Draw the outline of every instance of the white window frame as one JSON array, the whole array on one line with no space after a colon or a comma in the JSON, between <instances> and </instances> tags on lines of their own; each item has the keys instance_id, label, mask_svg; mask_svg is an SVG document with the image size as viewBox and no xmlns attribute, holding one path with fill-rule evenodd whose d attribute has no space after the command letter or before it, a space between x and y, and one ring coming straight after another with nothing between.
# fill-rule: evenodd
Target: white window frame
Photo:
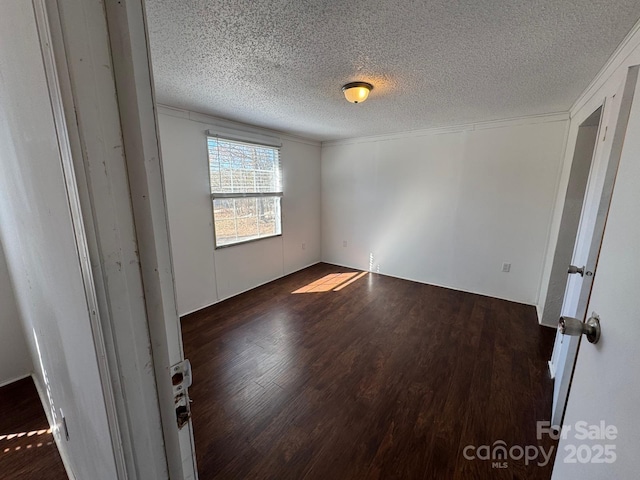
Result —
<instances>
[{"instance_id":1,"label":"white window frame","mask_svg":"<svg viewBox=\"0 0 640 480\"><path fill-rule=\"evenodd\" d=\"M281 143L279 139L265 135L259 134L253 134L245 132L225 132L221 134L219 131L214 131L209 130L206 137L207 147L207 170L210 174L209 139L213 138L218 140L234 142L254 146L278 150L278 160L280 172L281 191L271 192L248 192L218 193L214 192L210 193L213 223L214 243L214 249L221 249L281 236L283 231L282 212L282 200L283 196L282 175ZM218 236L216 231L215 202L216 199L270 198L279 198L279 218L278 223L280 232L278 233L227 243L220 245L218 242ZM211 189L211 181L209 177L209 184Z\"/></svg>"}]
</instances>

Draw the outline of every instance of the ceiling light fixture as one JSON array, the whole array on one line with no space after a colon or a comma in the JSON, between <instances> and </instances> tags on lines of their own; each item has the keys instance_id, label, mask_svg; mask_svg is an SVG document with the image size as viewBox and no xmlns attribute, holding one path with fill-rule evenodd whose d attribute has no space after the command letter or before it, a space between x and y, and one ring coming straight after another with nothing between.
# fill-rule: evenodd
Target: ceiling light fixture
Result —
<instances>
[{"instance_id":1,"label":"ceiling light fixture","mask_svg":"<svg viewBox=\"0 0 640 480\"><path fill-rule=\"evenodd\" d=\"M364 102L368 98L370 91L374 88L371 84L364 82L352 82L343 86L342 90L345 96L346 100L350 102L355 104Z\"/></svg>"}]
</instances>

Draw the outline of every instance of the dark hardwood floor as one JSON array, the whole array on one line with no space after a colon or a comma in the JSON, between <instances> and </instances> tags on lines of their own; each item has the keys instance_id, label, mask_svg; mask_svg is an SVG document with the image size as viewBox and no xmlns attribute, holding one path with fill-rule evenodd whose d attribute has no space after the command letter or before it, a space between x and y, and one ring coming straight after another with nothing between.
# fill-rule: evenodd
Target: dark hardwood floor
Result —
<instances>
[{"instance_id":1,"label":"dark hardwood floor","mask_svg":"<svg viewBox=\"0 0 640 480\"><path fill-rule=\"evenodd\" d=\"M547 371L555 331L538 326L534 307L373 274L359 278L347 276L351 270L322 263L182 318L185 353L193 364L194 384L191 391L197 460L201 479L480 479L549 479L552 466L508 458L506 468L493 468L491 460L467 460L464 454L466 445L479 447L503 440L508 447L529 445L556 448L551 438L536 439L536 420L550 420L552 384ZM338 273L346 274L339 278L325 276Z\"/></svg>"},{"instance_id":2,"label":"dark hardwood floor","mask_svg":"<svg viewBox=\"0 0 640 480\"><path fill-rule=\"evenodd\" d=\"M33 380L29 377L0 388L0 407L2 414L0 418L0 477L4 480L36 480L59 480L68 478L63 465L52 435L36 389Z\"/></svg>"}]
</instances>

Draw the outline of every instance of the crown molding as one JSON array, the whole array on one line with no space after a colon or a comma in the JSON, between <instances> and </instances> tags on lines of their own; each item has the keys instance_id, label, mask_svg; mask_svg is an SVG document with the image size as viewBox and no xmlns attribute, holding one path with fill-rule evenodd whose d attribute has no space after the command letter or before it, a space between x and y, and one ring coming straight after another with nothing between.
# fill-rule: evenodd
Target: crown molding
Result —
<instances>
[{"instance_id":1,"label":"crown molding","mask_svg":"<svg viewBox=\"0 0 640 480\"><path fill-rule=\"evenodd\" d=\"M326 141L322 142L322 148L327 147L360 143L377 142L418 137L437 135L496 128L563 121L568 121L570 118L569 112L554 112L554 113L534 115L495 120L448 126L414 130L390 134L384 134Z\"/></svg>"},{"instance_id":2,"label":"crown molding","mask_svg":"<svg viewBox=\"0 0 640 480\"><path fill-rule=\"evenodd\" d=\"M592 81L571 106L570 111L572 116L588 103L591 99L606 83L616 72L621 67L623 67L629 56L640 47L640 20L638 20L613 53Z\"/></svg>"},{"instance_id":3,"label":"crown molding","mask_svg":"<svg viewBox=\"0 0 640 480\"><path fill-rule=\"evenodd\" d=\"M162 104L157 104L157 113L165 115L185 119L204 124L210 127L214 128L218 127L228 129L232 129L251 134L258 135L263 135L276 136L284 140L295 142L317 147L321 146L322 142L279 131L230 120L223 118Z\"/></svg>"}]
</instances>

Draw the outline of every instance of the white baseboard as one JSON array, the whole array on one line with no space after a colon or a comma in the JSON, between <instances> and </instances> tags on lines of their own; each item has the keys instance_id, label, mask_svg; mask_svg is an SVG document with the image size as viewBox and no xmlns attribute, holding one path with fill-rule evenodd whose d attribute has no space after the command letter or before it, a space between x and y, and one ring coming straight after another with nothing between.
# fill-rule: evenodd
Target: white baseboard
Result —
<instances>
[{"instance_id":1,"label":"white baseboard","mask_svg":"<svg viewBox=\"0 0 640 480\"><path fill-rule=\"evenodd\" d=\"M320 260L308 264L297 269L292 271L276 277L241 291L220 299L214 302L186 312L187 313L180 313L179 316L181 318L209 307L229 299L247 292L254 289L285 277L292 274L300 271L315 265L319 263L324 263Z\"/></svg>"},{"instance_id":2,"label":"white baseboard","mask_svg":"<svg viewBox=\"0 0 640 480\"><path fill-rule=\"evenodd\" d=\"M372 271L370 272L376 274L399 279L436 287L452 290L459 292L482 296L524 305L536 307L535 304L507 297L495 295L470 289L465 289L445 284L430 282L414 278L389 274L390 273L384 273ZM339 267L349 268L351 269L363 271L371 271L366 268L361 268L356 266L348 265L332 261L322 260L317 263L323 263Z\"/></svg>"},{"instance_id":3,"label":"white baseboard","mask_svg":"<svg viewBox=\"0 0 640 480\"><path fill-rule=\"evenodd\" d=\"M0 382L0 388L5 386L23 379L31 376L31 373L27 373L11 379Z\"/></svg>"}]
</instances>

